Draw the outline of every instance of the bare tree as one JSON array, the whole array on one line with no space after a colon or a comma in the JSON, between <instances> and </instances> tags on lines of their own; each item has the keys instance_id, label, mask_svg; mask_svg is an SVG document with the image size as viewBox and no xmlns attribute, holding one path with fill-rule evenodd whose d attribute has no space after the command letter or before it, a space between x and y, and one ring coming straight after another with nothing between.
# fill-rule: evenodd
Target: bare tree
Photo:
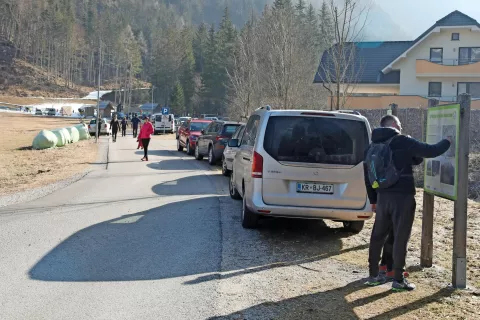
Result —
<instances>
[{"instance_id":1,"label":"bare tree","mask_svg":"<svg viewBox=\"0 0 480 320\"><path fill-rule=\"evenodd\" d=\"M324 53L318 73L323 83L323 87L330 93L330 105L331 109L339 110L344 107L349 97L354 91L356 87L363 70L363 64L358 55L356 43L361 40L368 16L368 7L360 7L359 1L351 0L343 0L341 8L337 4L338 1L330 0L327 8L332 20L331 30L327 30L327 32L333 32L333 45ZM330 35L323 35L325 39Z\"/></svg>"},{"instance_id":2,"label":"bare tree","mask_svg":"<svg viewBox=\"0 0 480 320\"><path fill-rule=\"evenodd\" d=\"M236 53L233 60L234 67L232 72L227 71L233 93L232 106L230 115L235 118L241 118L245 117L251 113L256 105L258 107L258 89L259 85L258 80L259 73L258 58L258 37L255 31L257 23L253 16L247 23L242 31L238 36L238 41Z\"/></svg>"}]
</instances>

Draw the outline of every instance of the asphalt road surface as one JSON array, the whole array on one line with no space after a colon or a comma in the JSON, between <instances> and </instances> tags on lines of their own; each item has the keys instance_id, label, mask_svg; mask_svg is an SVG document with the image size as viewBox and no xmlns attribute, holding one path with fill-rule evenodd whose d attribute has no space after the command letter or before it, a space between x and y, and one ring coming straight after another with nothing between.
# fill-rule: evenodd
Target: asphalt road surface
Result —
<instances>
[{"instance_id":1,"label":"asphalt road surface","mask_svg":"<svg viewBox=\"0 0 480 320\"><path fill-rule=\"evenodd\" d=\"M322 222L267 220L259 230L243 230L240 224L241 203L230 199L228 195L228 179L222 176L218 169L175 150L176 141L155 137L150 146L150 162L141 162L142 152L136 150L136 141L130 135L110 144L108 164L100 165L80 181L36 201L0 209L0 319L292 319L319 319L319 312L330 319L356 319L353 307L344 302L337 308L324 308L332 300L344 301L342 293L336 293L335 289L358 280L358 274L331 258L342 249L342 233L325 226Z\"/></svg>"}]
</instances>

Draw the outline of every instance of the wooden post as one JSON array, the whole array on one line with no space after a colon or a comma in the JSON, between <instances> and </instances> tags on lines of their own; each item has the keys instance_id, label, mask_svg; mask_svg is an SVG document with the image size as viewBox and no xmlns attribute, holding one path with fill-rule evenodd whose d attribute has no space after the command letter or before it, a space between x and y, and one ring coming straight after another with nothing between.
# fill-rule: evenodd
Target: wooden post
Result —
<instances>
[{"instance_id":1,"label":"wooden post","mask_svg":"<svg viewBox=\"0 0 480 320\"><path fill-rule=\"evenodd\" d=\"M452 278L452 287L466 289L466 267L467 263L466 259L467 237L467 221L468 199L468 174L469 156L470 140L469 136L470 124L470 119L471 97L467 94L462 94L457 98L460 105L460 124L458 142L458 166L457 199L454 204L454 222L453 245Z\"/></svg>"},{"instance_id":2,"label":"wooden post","mask_svg":"<svg viewBox=\"0 0 480 320\"><path fill-rule=\"evenodd\" d=\"M398 116L398 105L394 103L391 103L390 106L391 110L391 114L394 116Z\"/></svg>"},{"instance_id":3,"label":"wooden post","mask_svg":"<svg viewBox=\"0 0 480 320\"><path fill-rule=\"evenodd\" d=\"M435 197L431 194L424 191L423 194L423 205L422 226L421 249L420 263L421 267L425 267L430 268L433 264L433 233L434 211L434 201ZM438 100L434 99L429 99L428 103L428 107L434 107L438 105ZM425 112L424 123L425 123L423 136L424 136L426 141L426 120L428 116L428 112Z\"/></svg>"}]
</instances>

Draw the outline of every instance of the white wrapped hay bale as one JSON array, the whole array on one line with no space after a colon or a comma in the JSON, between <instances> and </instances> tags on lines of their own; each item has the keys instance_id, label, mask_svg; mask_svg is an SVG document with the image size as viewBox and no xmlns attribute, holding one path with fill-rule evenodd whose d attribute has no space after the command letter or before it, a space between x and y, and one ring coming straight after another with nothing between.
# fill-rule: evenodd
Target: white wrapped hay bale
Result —
<instances>
[{"instance_id":1,"label":"white wrapped hay bale","mask_svg":"<svg viewBox=\"0 0 480 320\"><path fill-rule=\"evenodd\" d=\"M82 124L79 124L74 126L79 132L80 141L81 140L86 140L90 138L90 133L89 135L88 127L86 125Z\"/></svg>"},{"instance_id":2,"label":"white wrapped hay bale","mask_svg":"<svg viewBox=\"0 0 480 320\"><path fill-rule=\"evenodd\" d=\"M58 141L57 142L56 147L62 147L66 145L68 143L64 133L64 130L60 129L51 130L51 132L56 136Z\"/></svg>"},{"instance_id":3,"label":"white wrapped hay bale","mask_svg":"<svg viewBox=\"0 0 480 320\"><path fill-rule=\"evenodd\" d=\"M71 137L72 144L73 143L75 143L79 141L80 139L80 134L77 128L75 127L68 127L65 129L67 129Z\"/></svg>"},{"instance_id":4,"label":"white wrapped hay bale","mask_svg":"<svg viewBox=\"0 0 480 320\"><path fill-rule=\"evenodd\" d=\"M46 130L42 130L34 139L32 144L32 148L38 150L53 148L57 145L58 141L57 137L53 132Z\"/></svg>"},{"instance_id":5,"label":"white wrapped hay bale","mask_svg":"<svg viewBox=\"0 0 480 320\"><path fill-rule=\"evenodd\" d=\"M65 128L60 128L62 129L58 129L62 131L64 135L66 140L66 144L68 144L72 143L72 139L69 131Z\"/></svg>"}]
</instances>

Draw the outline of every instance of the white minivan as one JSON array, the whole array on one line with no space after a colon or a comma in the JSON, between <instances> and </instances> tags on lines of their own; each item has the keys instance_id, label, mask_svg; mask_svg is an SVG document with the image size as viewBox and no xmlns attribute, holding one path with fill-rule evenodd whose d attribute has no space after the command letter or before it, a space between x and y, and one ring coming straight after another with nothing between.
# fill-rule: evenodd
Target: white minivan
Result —
<instances>
[{"instance_id":1,"label":"white minivan","mask_svg":"<svg viewBox=\"0 0 480 320\"><path fill-rule=\"evenodd\" d=\"M352 232L361 232L365 221L373 216L365 188L363 163L365 150L369 145L371 129L368 120L359 114L306 110L273 110L268 106L259 109L249 118L245 131L241 139L231 139L228 144L230 148L238 148L234 159L230 184L230 196L235 199L244 199L241 219L243 228L255 228L260 217L281 217L307 219L325 219L343 222L345 229Z\"/></svg>"},{"instance_id":2,"label":"white minivan","mask_svg":"<svg viewBox=\"0 0 480 320\"><path fill-rule=\"evenodd\" d=\"M166 133L174 133L176 129L175 126L175 118L173 114L166 115L158 114L154 114L151 118L152 122L154 125L154 134L157 134L165 132Z\"/></svg>"}]
</instances>

